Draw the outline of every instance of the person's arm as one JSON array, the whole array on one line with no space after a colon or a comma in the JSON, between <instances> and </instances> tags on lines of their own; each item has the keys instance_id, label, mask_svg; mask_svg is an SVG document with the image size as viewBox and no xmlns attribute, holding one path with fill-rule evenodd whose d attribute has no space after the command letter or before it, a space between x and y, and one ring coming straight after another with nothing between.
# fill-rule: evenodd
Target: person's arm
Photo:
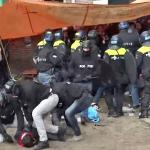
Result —
<instances>
[{"instance_id":1,"label":"person's arm","mask_svg":"<svg viewBox=\"0 0 150 150\"><path fill-rule=\"evenodd\" d=\"M143 54L142 53L137 51L136 55L135 59L136 57L136 62L138 73L141 73L141 68L143 61Z\"/></svg>"},{"instance_id":2,"label":"person's arm","mask_svg":"<svg viewBox=\"0 0 150 150\"><path fill-rule=\"evenodd\" d=\"M21 108L21 106L18 100L14 98L15 99L11 101L12 104L16 115L17 117L17 130L14 137L16 139L18 139L19 135L21 134L23 129L24 129L24 118Z\"/></svg>"},{"instance_id":3,"label":"person's arm","mask_svg":"<svg viewBox=\"0 0 150 150\"><path fill-rule=\"evenodd\" d=\"M74 54L72 54L71 59L68 66L68 74L70 79L71 77L71 79L75 77L75 59L74 61L75 57L74 59Z\"/></svg>"},{"instance_id":4,"label":"person's arm","mask_svg":"<svg viewBox=\"0 0 150 150\"><path fill-rule=\"evenodd\" d=\"M135 59L132 53L131 52L127 52L125 55L125 66L126 72L128 76L129 80L131 84L135 84L137 80L137 68Z\"/></svg>"}]
</instances>

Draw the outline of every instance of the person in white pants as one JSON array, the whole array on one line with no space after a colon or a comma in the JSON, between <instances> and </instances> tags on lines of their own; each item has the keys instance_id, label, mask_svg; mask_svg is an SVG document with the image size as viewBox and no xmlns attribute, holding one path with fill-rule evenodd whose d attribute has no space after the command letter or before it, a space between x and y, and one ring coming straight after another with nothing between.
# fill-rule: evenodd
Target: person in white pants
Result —
<instances>
[{"instance_id":1,"label":"person in white pants","mask_svg":"<svg viewBox=\"0 0 150 150\"><path fill-rule=\"evenodd\" d=\"M37 105L32 112L32 116L38 132L39 137L39 141L38 145L35 146L35 150L38 150L49 147L47 134L46 131L46 127L44 123L43 117L50 113L57 105L59 100L59 99L58 95L54 94L50 94L48 98L41 101L39 105ZM58 133L59 127L57 126L55 126L51 124L49 124L49 131L52 133Z\"/></svg>"}]
</instances>

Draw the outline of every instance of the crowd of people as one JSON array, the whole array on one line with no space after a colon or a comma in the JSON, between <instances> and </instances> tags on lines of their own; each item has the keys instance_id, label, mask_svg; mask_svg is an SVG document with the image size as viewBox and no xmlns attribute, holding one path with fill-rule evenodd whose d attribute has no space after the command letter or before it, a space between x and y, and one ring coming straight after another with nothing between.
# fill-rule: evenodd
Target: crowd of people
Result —
<instances>
[{"instance_id":1,"label":"crowd of people","mask_svg":"<svg viewBox=\"0 0 150 150\"><path fill-rule=\"evenodd\" d=\"M124 92L128 89L131 94L132 100L132 107L136 109L140 108L140 113L139 118L149 118L150 88L150 30L139 32L134 25L125 21L118 24L119 33L111 36L111 38L105 34L101 33L101 37L96 29L91 29L88 32L82 29L78 29L75 33L73 43L65 30L58 30L54 32L50 30L46 30L42 40L38 43L33 56L33 61L38 73L35 79L23 79L18 81L10 80L5 84L0 93L0 132L3 139L2 141L13 142L12 138L6 131L3 124L9 124L9 121L13 121L15 113L18 121L15 137L19 144L28 147L35 145L35 150L45 149L49 147L48 139L64 140L65 129L61 125L61 119L63 115L67 126L73 130L74 134L72 138L66 139L69 141L78 141L83 138L81 132L78 122L75 116L89 108L92 104L99 106L100 99L104 97L108 110L108 117L120 117L124 115L122 108L124 103ZM81 114L82 124L86 121L84 113ZM50 121L50 123L44 123L47 117ZM51 119L49 114L52 114Z\"/></svg>"}]
</instances>

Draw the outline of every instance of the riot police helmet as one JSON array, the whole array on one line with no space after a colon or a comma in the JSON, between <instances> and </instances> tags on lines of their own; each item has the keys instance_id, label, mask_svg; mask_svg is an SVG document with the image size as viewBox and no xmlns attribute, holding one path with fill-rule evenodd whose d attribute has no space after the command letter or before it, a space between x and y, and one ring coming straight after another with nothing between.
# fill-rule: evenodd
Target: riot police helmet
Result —
<instances>
[{"instance_id":1,"label":"riot police helmet","mask_svg":"<svg viewBox=\"0 0 150 150\"><path fill-rule=\"evenodd\" d=\"M146 31L145 31L141 33L140 38L141 44L143 44L148 43L150 46L150 30Z\"/></svg>"},{"instance_id":2,"label":"riot police helmet","mask_svg":"<svg viewBox=\"0 0 150 150\"><path fill-rule=\"evenodd\" d=\"M63 34L62 30L59 30L55 32L54 35L55 40L63 39Z\"/></svg>"},{"instance_id":3,"label":"riot police helmet","mask_svg":"<svg viewBox=\"0 0 150 150\"><path fill-rule=\"evenodd\" d=\"M76 32L75 35L75 39L78 40L82 40L86 38L86 35L84 31L82 30L80 30Z\"/></svg>"},{"instance_id":4,"label":"riot police helmet","mask_svg":"<svg viewBox=\"0 0 150 150\"><path fill-rule=\"evenodd\" d=\"M117 35L113 35L111 38L110 42L109 43L109 48L116 46L117 47L121 47L123 43L122 39Z\"/></svg>"},{"instance_id":5,"label":"riot police helmet","mask_svg":"<svg viewBox=\"0 0 150 150\"><path fill-rule=\"evenodd\" d=\"M53 31L47 30L44 35L44 38L45 40L50 42L53 41L54 37L53 33L51 32Z\"/></svg>"},{"instance_id":6,"label":"riot police helmet","mask_svg":"<svg viewBox=\"0 0 150 150\"><path fill-rule=\"evenodd\" d=\"M98 32L95 30L90 30L88 33L88 39L96 39L98 35Z\"/></svg>"},{"instance_id":7,"label":"riot police helmet","mask_svg":"<svg viewBox=\"0 0 150 150\"><path fill-rule=\"evenodd\" d=\"M124 21L120 22L118 26L120 31L121 30L122 30L130 28L129 27L129 23L127 21Z\"/></svg>"}]
</instances>

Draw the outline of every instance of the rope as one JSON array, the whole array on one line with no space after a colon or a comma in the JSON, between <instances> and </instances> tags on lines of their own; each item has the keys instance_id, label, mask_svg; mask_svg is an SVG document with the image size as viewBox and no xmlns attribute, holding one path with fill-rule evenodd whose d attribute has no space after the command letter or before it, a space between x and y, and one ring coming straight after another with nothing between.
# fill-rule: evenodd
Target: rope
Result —
<instances>
[{"instance_id":1,"label":"rope","mask_svg":"<svg viewBox=\"0 0 150 150\"><path fill-rule=\"evenodd\" d=\"M0 45L4 56L4 60L5 59L8 70L9 74L11 79L13 79L11 71L10 66L8 62L8 59L7 59L5 51L1 38L0 39Z\"/></svg>"},{"instance_id":2,"label":"rope","mask_svg":"<svg viewBox=\"0 0 150 150\"><path fill-rule=\"evenodd\" d=\"M84 18L83 19L82 26L83 26L86 20L89 10L89 4L88 4L85 14Z\"/></svg>"}]
</instances>

